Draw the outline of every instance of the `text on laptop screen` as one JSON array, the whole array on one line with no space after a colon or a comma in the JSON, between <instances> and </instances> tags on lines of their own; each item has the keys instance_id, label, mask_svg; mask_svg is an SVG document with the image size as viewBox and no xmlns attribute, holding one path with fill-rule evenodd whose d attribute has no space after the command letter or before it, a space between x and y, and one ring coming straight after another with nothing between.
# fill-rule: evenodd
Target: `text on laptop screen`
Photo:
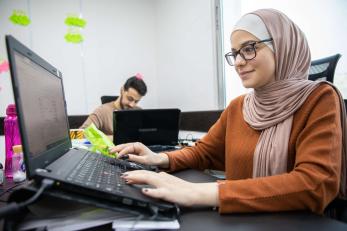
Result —
<instances>
[{"instance_id":1,"label":"text on laptop screen","mask_svg":"<svg viewBox=\"0 0 347 231\"><path fill-rule=\"evenodd\" d=\"M68 122L66 118L66 114L64 102L64 94L62 84L62 79L55 76L43 68L26 57L16 52L15 53L15 60L18 79L19 82L18 87L21 95L24 123L26 127L27 134L26 134L29 150L26 151L32 156L36 156L50 148L57 145L65 140L68 135Z\"/></svg>"}]
</instances>

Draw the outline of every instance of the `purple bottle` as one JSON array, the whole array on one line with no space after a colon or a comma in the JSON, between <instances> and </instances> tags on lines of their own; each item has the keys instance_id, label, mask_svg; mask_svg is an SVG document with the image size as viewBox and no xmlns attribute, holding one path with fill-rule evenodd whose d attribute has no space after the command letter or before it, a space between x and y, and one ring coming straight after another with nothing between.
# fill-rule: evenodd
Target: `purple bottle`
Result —
<instances>
[{"instance_id":1,"label":"purple bottle","mask_svg":"<svg viewBox=\"0 0 347 231\"><path fill-rule=\"evenodd\" d=\"M6 116L4 120L4 124L5 144L6 157L5 162L5 175L8 179L13 177L12 168L12 160L13 152L12 147L15 145L19 145L21 144L21 140L19 130L17 115L16 108L15 104L9 104L6 110Z\"/></svg>"}]
</instances>

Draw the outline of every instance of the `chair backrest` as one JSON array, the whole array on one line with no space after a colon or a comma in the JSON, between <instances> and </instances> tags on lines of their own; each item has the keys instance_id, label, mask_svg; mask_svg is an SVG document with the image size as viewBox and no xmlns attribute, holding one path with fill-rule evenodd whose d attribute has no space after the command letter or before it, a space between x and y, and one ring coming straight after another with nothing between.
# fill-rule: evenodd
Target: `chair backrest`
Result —
<instances>
[{"instance_id":1,"label":"chair backrest","mask_svg":"<svg viewBox=\"0 0 347 231\"><path fill-rule=\"evenodd\" d=\"M114 101L119 97L117 96L110 96L104 95L106 96L101 96L101 103L104 104L109 102Z\"/></svg>"},{"instance_id":2,"label":"chair backrest","mask_svg":"<svg viewBox=\"0 0 347 231\"><path fill-rule=\"evenodd\" d=\"M317 60L312 61L311 64L309 71L309 75L308 79L313 81L320 80L325 80L330 82L333 83L335 70L338 61L341 56L340 54L336 54L336 55L331 56Z\"/></svg>"}]
</instances>

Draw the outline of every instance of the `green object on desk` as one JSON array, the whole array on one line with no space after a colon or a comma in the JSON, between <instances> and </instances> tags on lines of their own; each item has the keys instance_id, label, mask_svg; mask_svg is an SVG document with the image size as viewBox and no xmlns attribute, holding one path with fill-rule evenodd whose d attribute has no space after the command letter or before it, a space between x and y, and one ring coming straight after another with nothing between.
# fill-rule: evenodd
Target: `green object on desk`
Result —
<instances>
[{"instance_id":1,"label":"green object on desk","mask_svg":"<svg viewBox=\"0 0 347 231\"><path fill-rule=\"evenodd\" d=\"M84 132L84 136L89 140L92 145L93 146L89 149L94 152L99 152L104 155L109 157L116 158L118 154L109 152L109 148L115 146L111 140L101 131L97 129L95 125L93 123L86 128L85 128Z\"/></svg>"}]
</instances>

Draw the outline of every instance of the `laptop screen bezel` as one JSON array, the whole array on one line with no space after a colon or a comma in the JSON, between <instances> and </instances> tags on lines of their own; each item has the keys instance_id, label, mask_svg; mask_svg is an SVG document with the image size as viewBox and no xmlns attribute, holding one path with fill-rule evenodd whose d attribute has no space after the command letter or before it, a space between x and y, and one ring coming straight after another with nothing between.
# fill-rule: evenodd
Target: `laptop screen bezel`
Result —
<instances>
[{"instance_id":1,"label":"laptop screen bezel","mask_svg":"<svg viewBox=\"0 0 347 231\"><path fill-rule=\"evenodd\" d=\"M6 35L6 44L8 56L10 67L10 74L11 76L13 93L16 106L17 113L22 144L25 164L26 166L27 177L30 179L35 177L36 173L36 169L45 169L45 167L66 153L71 147L71 141L69 135L69 127L66 106L65 95L63 87L62 78L61 72L38 55L27 47L18 41L10 35ZM28 135L26 129L24 117L24 111L20 93L18 87L19 82L16 67L15 54L16 52L21 55L27 58L31 61L35 63L43 68L55 77L61 81L62 91L64 100L65 108L66 121L68 129L65 137L62 142L57 145L50 148L50 149L40 153L35 153L34 157L28 153L30 149L29 148L27 140Z\"/></svg>"}]
</instances>

